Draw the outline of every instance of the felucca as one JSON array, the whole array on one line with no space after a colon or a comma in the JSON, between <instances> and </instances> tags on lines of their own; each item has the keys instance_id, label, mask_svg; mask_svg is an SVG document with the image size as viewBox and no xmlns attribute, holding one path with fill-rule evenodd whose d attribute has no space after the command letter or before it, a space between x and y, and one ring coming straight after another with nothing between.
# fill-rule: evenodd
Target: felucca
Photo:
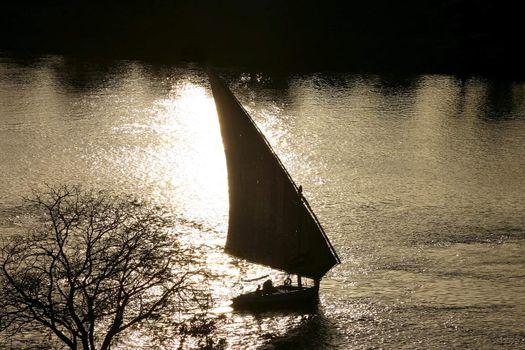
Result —
<instances>
[{"instance_id":1,"label":"felucca","mask_svg":"<svg viewBox=\"0 0 525 350\"><path fill-rule=\"evenodd\" d=\"M225 249L228 254L298 276L296 285L292 285L291 280L287 279L283 285L243 294L233 299L233 307L237 308L309 306L317 304L320 280L329 270L340 261L319 221L302 193L302 188L297 186L261 131L221 78L211 70L208 73L217 110L227 163L229 194L229 224ZM314 284L306 287L300 277L312 278Z\"/></svg>"}]
</instances>

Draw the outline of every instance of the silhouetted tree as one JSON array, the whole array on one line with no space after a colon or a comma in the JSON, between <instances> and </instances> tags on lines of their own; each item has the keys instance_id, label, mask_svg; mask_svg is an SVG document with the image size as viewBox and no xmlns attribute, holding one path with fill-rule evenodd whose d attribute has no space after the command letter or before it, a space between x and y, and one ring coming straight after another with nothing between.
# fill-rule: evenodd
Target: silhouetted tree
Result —
<instances>
[{"instance_id":1,"label":"silhouetted tree","mask_svg":"<svg viewBox=\"0 0 525 350\"><path fill-rule=\"evenodd\" d=\"M10 336L27 330L42 329L52 334L70 349L108 349L119 333L132 329L145 320L159 317L164 312L185 310L189 307L200 307L207 301L207 294L199 283L205 275L191 250L180 243L174 232L170 232L171 221L163 211L135 200L115 197L103 192L87 191L79 187L50 188L43 193L35 195L29 202L39 215L36 226L25 234L10 238L0 249L0 336Z\"/></svg>"}]
</instances>

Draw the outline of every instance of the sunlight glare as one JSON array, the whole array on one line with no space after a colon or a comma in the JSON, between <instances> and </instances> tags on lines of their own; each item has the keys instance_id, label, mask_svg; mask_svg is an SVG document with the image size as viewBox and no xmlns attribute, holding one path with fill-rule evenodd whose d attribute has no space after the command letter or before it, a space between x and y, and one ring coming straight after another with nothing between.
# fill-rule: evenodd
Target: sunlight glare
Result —
<instances>
[{"instance_id":1,"label":"sunlight glare","mask_svg":"<svg viewBox=\"0 0 525 350\"><path fill-rule=\"evenodd\" d=\"M160 118L167 119L171 127L175 128L178 132L170 135L177 138L170 141L170 146L161 157L167 165L172 167L170 171L165 173L165 182L173 191L177 198L172 199L178 205L182 204L184 211L188 217L216 232L225 233L228 204L227 195L227 177L223 146L214 101L210 92L204 86L185 80L176 84L171 91L173 95L169 98L160 102L162 106Z\"/></svg>"}]
</instances>

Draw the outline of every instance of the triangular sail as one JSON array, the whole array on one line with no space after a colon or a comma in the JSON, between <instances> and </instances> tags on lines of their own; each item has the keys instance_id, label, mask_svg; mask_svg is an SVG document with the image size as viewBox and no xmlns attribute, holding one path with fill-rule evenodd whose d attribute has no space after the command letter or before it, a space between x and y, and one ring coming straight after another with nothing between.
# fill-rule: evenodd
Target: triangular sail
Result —
<instances>
[{"instance_id":1,"label":"triangular sail","mask_svg":"<svg viewBox=\"0 0 525 350\"><path fill-rule=\"evenodd\" d=\"M213 72L209 72L210 80L219 118L227 164L229 189L229 226L225 251L230 254L253 262L291 273L315 279L319 279L339 261L337 255L313 212L275 153L252 119L224 83Z\"/></svg>"}]
</instances>

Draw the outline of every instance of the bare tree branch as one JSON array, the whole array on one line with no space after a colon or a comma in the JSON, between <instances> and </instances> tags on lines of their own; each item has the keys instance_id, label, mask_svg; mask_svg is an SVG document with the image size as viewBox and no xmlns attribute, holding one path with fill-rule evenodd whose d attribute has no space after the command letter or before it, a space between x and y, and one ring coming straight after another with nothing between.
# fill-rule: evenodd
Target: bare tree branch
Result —
<instances>
[{"instance_id":1,"label":"bare tree branch","mask_svg":"<svg viewBox=\"0 0 525 350\"><path fill-rule=\"evenodd\" d=\"M198 280L207 277L194 258L191 250L180 245L176 234L170 231L173 224L165 212L158 208L153 208L134 199L117 198L103 192L84 190L80 187L48 187L45 192L36 193L26 201L39 214L37 227L0 246L0 332L15 334L36 325L42 327L71 349L81 348L87 350L108 349L118 334L135 327L145 320L159 315L160 311L169 306L173 308L184 306L199 307L201 301L208 298L207 293L198 284Z\"/></svg>"}]
</instances>

